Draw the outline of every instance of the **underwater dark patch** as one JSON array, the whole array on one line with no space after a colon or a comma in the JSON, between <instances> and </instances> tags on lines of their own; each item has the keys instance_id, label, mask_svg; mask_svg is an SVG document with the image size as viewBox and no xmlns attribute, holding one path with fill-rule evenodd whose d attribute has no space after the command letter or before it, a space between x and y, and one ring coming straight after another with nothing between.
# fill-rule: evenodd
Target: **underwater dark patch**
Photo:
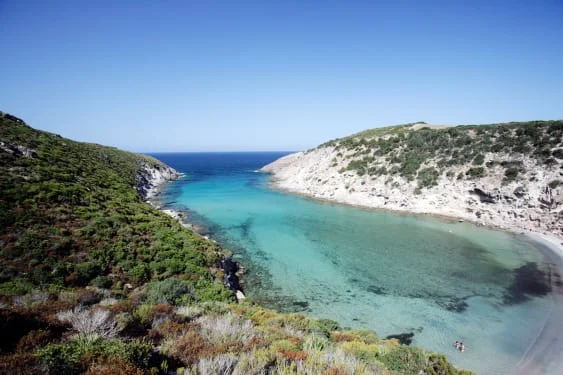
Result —
<instances>
[{"instance_id":1,"label":"underwater dark patch","mask_svg":"<svg viewBox=\"0 0 563 375\"><path fill-rule=\"evenodd\" d=\"M305 301L295 301L297 302L293 302L293 306L304 309L307 309L309 305L309 303Z\"/></svg>"},{"instance_id":2,"label":"underwater dark patch","mask_svg":"<svg viewBox=\"0 0 563 375\"><path fill-rule=\"evenodd\" d=\"M386 295L385 289L382 287L371 285L366 288L367 291L378 295Z\"/></svg>"},{"instance_id":3,"label":"underwater dark patch","mask_svg":"<svg viewBox=\"0 0 563 375\"><path fill-rule=\"evenodd\" d=\"M267 296L269 297L257 298L256 301L258 304L277 310L278 312L285 313L310 312L309 303L305 301L296 301L293 297L289 296Z\"/></svg>"},{"instance_id":4,"label":"underwater dark patch","mask_svg":"<svg viewBox=\"0 0 563 375\"><path fill-rule=\"evenodd\" d=\"M387 336L386 339L396 339L403 345L409 345L412 343L414 335L416 335L412 332L408 332L410 333L404 333L392 335Z\"/></svg>"},{"instance_id":5,"label":"underwater dark patch","mask_svg":"<svg viewBox=\"0 0 563 375\"><path fill-rule=\"evenodd\" d=\"M458 298L454 297L449 299L436 300L435 302L441 307L451 312L461 313L465 311L468 307L468 303L466 301L467 297L462 298Z\"/></svg>"},{"instance_id":6,"label":"underwater dark patch","mask_svg":"<svg viewBox=\"0 0 563 375\"><path fill-rule=\"evenodd\" d=\"M506 305L512 305L522 303L533 297L541 297L546 295L551 292L551 285L547 274L539 268L535 262L529 262L513 271L513 280L511 284L507 289L503 297L503 303Z\"/></svg>"}]
</instances>

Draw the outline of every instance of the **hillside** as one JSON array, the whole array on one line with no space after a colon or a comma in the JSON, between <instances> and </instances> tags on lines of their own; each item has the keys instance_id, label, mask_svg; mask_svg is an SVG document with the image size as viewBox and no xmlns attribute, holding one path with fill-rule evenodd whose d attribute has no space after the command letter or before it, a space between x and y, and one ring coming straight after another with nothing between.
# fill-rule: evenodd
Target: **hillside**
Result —
<instances>
[{"instance_id":1,"label":"hillside","mask_svg":"<svg viewBox=\"0 0 563 375\"><path fill-rule=\"evenodd\" d=\"M321 374L438 374L459 374L442 356L400 344L396 339L380 339L373 332L344 330L331 320L309 318L299 314L279 314L246 301L237 304L232 292L225 287L220 263L225 251L145 202L154 185L178 177L174 170L153 158L98 145L76 142L57 135L33 129L16 117L0 112L0 330L3 335L0 344L0 374Z\"/></svg>"},{"instance_id":2,"label":"hillside","mask_svg":"<svg viewBox=\"0 0 563 375\"><path fill-rule=\"evenodd\" d=\"M422 122L374 129L327 142L312 150L287 156L263 168L264 172L273 173L275 185L282 189L323 199L368 207L443 215L509 229L526 229L563 236L563 121L534 121L484 125L456 126L433 126Z\"/></svg>"}]
</instances>

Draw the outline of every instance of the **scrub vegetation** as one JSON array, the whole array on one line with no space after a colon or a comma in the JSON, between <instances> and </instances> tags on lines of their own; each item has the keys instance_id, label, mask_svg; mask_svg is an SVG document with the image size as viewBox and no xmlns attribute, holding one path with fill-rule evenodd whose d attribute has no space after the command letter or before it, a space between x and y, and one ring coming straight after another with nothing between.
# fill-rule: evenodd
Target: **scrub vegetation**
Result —
<instances>
[{"instance_id":1,"label":"scrub vegetation","mask_svg":"<svg viewBox=\"0 0 563 375\"><path fill-rule=\"evenodd\" d=\"M458 179L485 177L489 169L498 166L504 168L507 182L515 179L518 175L526 172L521 161L515 160L514 165L506 161L507 157L518 159L528 157L535 160L539 165L551 166L561 163L563 151L563 121L549 121L516 122L485 125L472 125L449 127L433 127L421 122L369 130L346 137L330 141L318 147L334 147L345 166L339 172L354 171L361 176L398 175L410 181L417 180L419 188L431 187L437 184L437 177L464 166L469 165L462 175L458 175ZM485 155L489 155L490 162L485 163ZM495 162L495 156L504 162Z\"/></svg>"},{"instance_id":2,"label":"scrub vegetation","mask_svg":"<svg viewBox=\"0 0 563 375\"><path fill-rule=\"evenodd\" d=\"M332 320L311 318L298 314L280 314L249 302L237 303L231 291L224 286L219 262L224 252L218 245L183 227L173 219L144 202L142 192L143 168L165 166L153 158L98 145L75 142L50 133L35 130L13 116L0 113L0 333L0 373L23 374L395 374L463 374L450 365L443 356L400 344L396 339L379 339L373 332L344 330ZM435 171L424 171L424 184L433 184ZM372 173L367 160L364 173Z\"/></svg>"}]
</instances>

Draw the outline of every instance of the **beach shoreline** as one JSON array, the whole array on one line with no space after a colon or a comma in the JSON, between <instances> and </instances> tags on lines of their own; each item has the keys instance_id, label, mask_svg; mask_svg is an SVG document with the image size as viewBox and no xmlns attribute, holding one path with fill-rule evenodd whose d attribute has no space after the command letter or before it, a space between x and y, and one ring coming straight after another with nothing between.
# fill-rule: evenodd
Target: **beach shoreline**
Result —
<instances>
[{"instance_id":1,"label":"beach shoreline","mask_svg":"<svg viewBox=\"0 0 563 375\"><path fill-rule=\"evenodd\" d=\"M542 231L541 228L533 229L511 225L494 220L483 220L467 215L456 215L454 211L446 212L438 210L426 210L427 207L416 208L410 207L383 206L358 203L332 197L323 196L313 193L304 192L298 188L281 185L282 179L275 176L275 173L267 171L262 171L270 176L269 188L285 194L297 195L302 197L320 202L348 206L370 211L380 211L419 217L433 217L452 222L467 222L479 226L493 229L502 230L517 234L533 233L543 237L543 241L563 243L563 237L551 232Z\"/></svg>"},{"instance_id":2,"label":"beach shoreline","mask_svg":"<svg viewBox=\"0 0 563 375\"><path fill-rule=\"evenodd\" d=\"M553 236L532 232L528 232L524 234L531 242L535 243L549 265L554 267L556 272L549 277L552 290L551 295L553 302L553 307L547 318L542 330L531 344L526 352L510 372L511 374L526 375L563 374L563 286L561 276L563 273L563 247L559 238Z\"/></svg>"},{"instance_id":3,"label":"beach shoreline","mask_svg":"<svg viewBox=\"0 0 563 375\"><path fill-rule=\"evenodd\" d=\"M563 289L554 278L552 288L553 308L546 320L542 329L520 360L511 369L507 369L507 373L514 374L556 374L563 373L563 344L563 340L557 336L557 332L563 332L563 322L560 318L563 314ZM488 224L465 218L439 213L414 212L407 209L399 210L387 207L375 207L320 197L281 187L276 183L276 179L272 176L269 187L285 194L292 194L326 203L350 206L367 210L380 210L408 216L435 217L452 223L466 221L476 225L499 230L504 230L515 235L523 235L526 240L534 243L548 263L552 264L557 276L563 274L563 249L561 245L563 240L552 234L540 233L517 227ZM183 226L191 229L198 233L197 229L192 224L187 222L185 213L181 210L163 206L164 202L159 198L163 188L171 179L154 184L147 196L147 202L156 208L180 222ZM203 237L213 242L213 240L199 233Z\"/></svg>"},{"instance_id":4,"label":"beach shoreline","mask_svg":"<svg viewBox=\"0 0 563 375\"><path fill-rule=\"evenodd\" d=\"M318 196L279 186L276 180L272 175L269 188L287 194L293 194L317 201L354 207L372 211L384 211L402 215L426 217L434 217L451 222L466 221L476 225L498 230L503 230L516 235L522 235L538 249L554 274L550 275L550 280L552 291L553 307L546 320L542 329L534 341L530 345L520 360L516 363L512 369L507 369L507 374L526 375L563 374L563 318L563 285L561 281L561 275L563 275L563 239L551 233L543 233L513 226L504 226L497 223L489 223L485 224L469 218L430 212L413 212L406 209L401 210L385 207L374 207L366 205L356 204Z\"/></svg>"}]
</instances>

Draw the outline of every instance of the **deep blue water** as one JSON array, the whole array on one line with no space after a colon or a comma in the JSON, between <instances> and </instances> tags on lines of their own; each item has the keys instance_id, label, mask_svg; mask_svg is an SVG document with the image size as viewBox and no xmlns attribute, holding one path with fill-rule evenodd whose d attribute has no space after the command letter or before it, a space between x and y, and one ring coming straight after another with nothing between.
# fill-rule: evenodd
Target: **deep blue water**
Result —
<instances>
[{"instance_id":1,"label":"deep blue water","mask_svg":"<svg viewBox=\"0 0 563 375\"><path fill-rule=\"evenodd\" d=\"M269 189L269 177L255 170L287 153L168 153L152 155L187 175L182 179L166 186L161 197L163 205L189 211L189 220L234 254L249 269L244 278L246 294L266 306L285 311L302 311L314 316L332 318L347 327L373 329L381 338L391 334L414 333L414 344L446 354L457 365L484 373L506 373L517 361L540 331L551 306L550 296L530 295L529 282L545 269L544 259L535 247L520 236L463 223L433 218L362 209L316 201ZM469 350L462 354L452 350L451 343L456 340L464 341Z\"/></svg>"}]
</instances>

